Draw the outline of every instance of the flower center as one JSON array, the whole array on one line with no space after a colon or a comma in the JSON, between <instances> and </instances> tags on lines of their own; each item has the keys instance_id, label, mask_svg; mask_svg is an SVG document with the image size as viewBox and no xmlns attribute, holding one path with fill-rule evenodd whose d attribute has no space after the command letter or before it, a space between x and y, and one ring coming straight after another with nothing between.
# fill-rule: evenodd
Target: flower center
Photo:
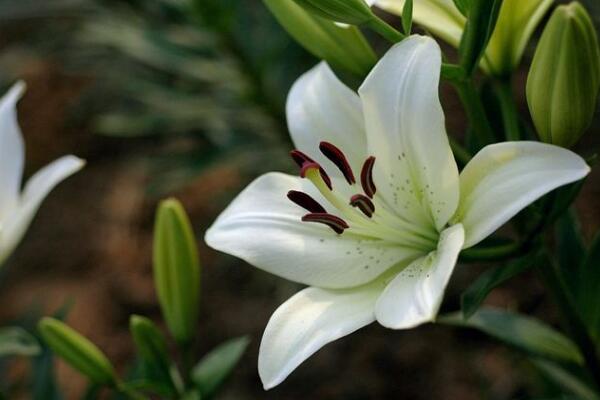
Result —
<instances>
[{"instance_id":1,"label":"flower center","mask_svg":"<svg viewBox=\"0 0 600 400\"><path fill-rule=\"evenodd\" d=\"M343 151L329 142L321 142L319 146L320 152L338 168L350 190L335 190L334 185L344 184L343 179L333 180L321 165L303 152L295 149L289 153L300 169L300 176L309 180L334 210L335 214L328 212L326 208L307 193L291 190L286 196L293 202L309 212L302 217L302 221L320 223L329 227L337 234L352 234L377 240L383 240L409 247L425 250L433 249L439 235L429 227L420 226L403 218L391 208L378 192L373 177L373 170L376 160L375 156L370 156L363 162L360 175L360 184L362 191L358 192L354 172Z\"/></svg>"}]
</instances>

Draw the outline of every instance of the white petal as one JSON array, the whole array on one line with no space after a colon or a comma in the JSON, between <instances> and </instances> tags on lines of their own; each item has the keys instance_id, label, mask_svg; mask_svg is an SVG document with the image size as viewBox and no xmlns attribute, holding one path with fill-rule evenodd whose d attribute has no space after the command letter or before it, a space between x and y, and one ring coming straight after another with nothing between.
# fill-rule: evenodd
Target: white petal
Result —
<instances>
[{"instance_id":1,"label":"white petal","mask_svg":"<svg viewBox=\"0 0 600 400\"><path fill-rule=\"evenodd\" d=\"M434 320L440 307L447 284L453 271L464 240L464 231L462 225L456 224L443 231L436 250L412 263L396 276L387 286L377 302L375 314L378 322L386 327L394 329L407 329Z\"/></svg>"},{"instance_id":2,"label":"white petal","mask_svg":"<svg viewBox=\"0 0 600 400\"><path fill-rule=\"evenodd\" d=\"M552 145L536 142L508 142L490 145L481 150L465 167L460 176L460 191L461 199L457 213L452 220L462 223L466 233L464 248L470 247L478 243L497 229L524 208L545 194L560 186L582 179L590 170L583 159L571 151Z\"/></svg>"},{"instance_id":3,"label":"white petal","mask_svg":"<svg viewBox=\"0 0 600 400\"><path fill-rule=\"evenodd\" d=\"M83 167L85 161L73 156L64 156L46 166L31 177L25 186L23 193L14 212L7 216L2 232L0 248L0 263L12 252L23 236L43 200L56 185Z\"/></svg>"},{"instance_id":4,"label":"white petal","mask_svg":"<svg viewBox=\"0 0 600 400\"><path fill-rule=\"evenodd\" d=\"M449 145L444 123L444 116L438 96L438 88L441 64L441 50L432 38L414 35L392 47L373 69L359 90L366 122L368 146L371 153L376 156L374 175L376 185L389 204L406 218L422 224L434 225L439 231L454 213L458 202L458 170Z\"/></svg>"},{"instance_id":5,"label":"white petal","mask_svg":"<svg viewBox=\"0 0 600 400\"><path fill-rule=\"evenodd\" d=\"M286 110L289 130L296 148L306 153L326 167L329 173L335 173L336 167L319 153L319 142L324 141L331 142L343 151L354 169L360 168L366 157L366 141L361 104L357 94L340 82L328 65L322 62L297 79L288 96ZM355 175L361 172L354 171Z\"/></svg>"},{"instance_id":6,"label":"white petal","mask_svg":"<svg viewBox=\"0 0 600 400\"><path fill-rule=\"evenodd\" d=\"M280 383L305 360L326 344L345 336L374 321L374 306L381 289L381 285L370 285L362 288L339 291L310 288L302 290L279 307L272 316L266 328L260 346L258 362L259 374L266 390Z\"/></svg>"},{"instance_id":7,"label":"white petal","mask_svg":"<svg viewBox=\"0 0 600 400\"><path fill-rule=\"evenodd\" d=\"M0 220L12 211L16 203L21 187L21 183L24 161L24 145L22 135L17 121L16 104L21 97L25 89L25 84L22 82L17 82L0 100L0 207Z\"/></svg>"},{"instance_id":8,"label":"white petal","mask_svg":"<svg viewBox=\"0 0 600 400\"><path fill-rule=\"evenodd\" d=\"M459 45L466 19L455 6L453 0L414 0L413 7L413 20L417 23L455 47ZM399 15L401 15L404 6L405 0L376 0L375 5L389 12Z\"/></svg>"},{"instance_id":9,"label":"white petal","mask_svg":"<svg viewBox=\"0 0 600 400\"><path fill-rule=\"evenodd\" d=\"M206 233L205 240L209 246L242 259L256 267L290 280L319 287L342 288L360 285L372 280L396 263L415 259L421 255L418 251L406 249L377 240L366 240L347 231L340 235L335 234L329 227L320 224L301 221L301 217L308 212L288 200L286 195L289 190L309 192L316 200L320 199L306 180L279 173L269 173L258 178L243 191L238 196L218 218ZM325 201L319 202L326 207Z\"/></svg>"}]
</instances>

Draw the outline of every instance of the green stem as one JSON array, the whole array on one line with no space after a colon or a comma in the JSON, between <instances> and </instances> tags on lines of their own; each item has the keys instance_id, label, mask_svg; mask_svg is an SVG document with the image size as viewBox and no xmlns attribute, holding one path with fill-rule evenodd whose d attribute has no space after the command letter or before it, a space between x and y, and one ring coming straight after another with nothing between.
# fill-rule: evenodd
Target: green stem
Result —
<instances>
[{"instance_id":1,"label":"green stem","mask_svg":"<svg viewBox=\"0 0 600 400\"><path fill-rule=\"evenodd\" d=\"M395 29L377 16L367 23L367 26L373 30L392 43L396 43L400 41L405 38L405 35Z\"/></svg>"},{"instance_id":2,"label":"green stem","mask_svg":"<svg viewBox=\"0 0 600 400\"><path fill-rule=\"evenodd\" d=\"M600 362L595 344L588 332L585 325L579 316L577 309L567 290L566 284L560 275L554 262L553 262L546 256L548 262L539 266L539 270L546 286L553 296L560 309L566 329L580 350L584 359L585 365L594 381L597 389L600 389Z\"/></svg>"},{"instance_id":3,"label":"green stem","mask_svg":"<svg viewBox=\"0 0 600 400\"><path fill-rule=\"evenodd\" d=\"M496 261L503 261L519 255L527 250L523 242L512 242L506 244L489 247L476 247L470 248L460 253L460 262L473 262Z\"/></svg>"},{"instance_id":4,"label":"green stem","mask_svg":"<svg viewBox=\"0 0 600 400\"><path fill-rule=\"evenodd\" d=\"M512 88L512 83L510 78L506 78L508 79L496 82L493 87L497 98L499 102L503 123L505 138L509 141L517 141L521 139L518 111L514 99Z\"/></svg>"},{"instance_id":5,"label":"green stem","mask_svg":"<svg viewBox=\"0 0 600 400\"><path fill-rule=\"evenodd\" d=\"M474 131L478 141L478 144L482 147L495 141L495 136L478 93L472 80L470 79L460 81L452 82L457 91L465 110L473 131Z\"/></svg>"},{"instance_id":6,"label":"green stem","mask_svg":"<svg viewBox=\"0 0 600 400\"><path fill-rule=\"evenodd\" d=\"M457 140L450 136L449 137L449 142L455 158L462 166L466 165L470 161L472 157L469 151L460 144Z\"/></svg>"}]
</instances>

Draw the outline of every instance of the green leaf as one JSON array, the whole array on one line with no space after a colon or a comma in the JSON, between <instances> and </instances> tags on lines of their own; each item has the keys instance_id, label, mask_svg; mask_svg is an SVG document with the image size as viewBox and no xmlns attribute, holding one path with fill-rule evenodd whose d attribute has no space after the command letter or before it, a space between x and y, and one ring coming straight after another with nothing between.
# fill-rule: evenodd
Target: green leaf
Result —
<instances>
[{"instance_id":1,"label":"green leaf","mask_svg":"<svg viewBox=\"0 0 600 400\"><path fill-rule=\"evenodd\" d=\"M33 336L23 329L19 327L7 327L3 328L0 328L0 357L17 355L24 356L31 356L38 355L41 350L39 343Z\"/></svg>"},{"instance_id":2,"label":"green leaf","mask_svg":"<svg viewBox=\"0 0 600 400\"><path fill-rule=\"evenodd\" d=\"M366 76L377 61L375 53L358 28L353 26L345 27L340 27L333 22L310 14L292 0L263 0L264 3L284 29L303 47L318 58L326 61L335 67L341 68L360 76Z\"/></svg>"},{"instance_id":3,"label":"green leaf","mask_svg":"<svg viewBox=\"0 0 600 400\"><path fill-rule=\"evenodd\" d=\"M153 261L154 281L162 312L170 332L179 344L188 343L196 334L196 327L199 308L200 284L200 266L196 242L190 222L182 205L175 199L168 199L161 202L157 211L154 234L153 255Z\"/></svg>"},{"instance_id":4,"label":"green leaf","mask_svg":"<svg viewBox=\"0 0 600 400\"><path fill-rule=\"evenodd\" d=\"M471 1L473 0L453 0L455 5L457 8L464 16L468 16L470 5L471 7Z\"/></svg>"},{"instance_id":5,"label":"green leaf","mask_svg":"<svg viewBox=\"0 0 600 400\"><path fill-rule=\"evenodd\" d=\"M578 291L579 282L581 277L580 272L585 254L585 248L579 222L576 215L575 210L571 209L558 220L556 226L556 241L558 256L558 265L560 269L561 276L567 285L570 291L570 296L575 296Z\"/></svg>"},{"instance_id":6,"label":"green leaf","mask_svg":"<svg viewBox=\"0 0 600 400\"><path fill-rule=\"evenodd\" d=\"M111 385L115 383L116 379L114 369L110 362L106 357L93 343L83 336L57 319L46 317L39 322L38 327L40 334L45 342L51 349L54 353L62 358L75 369L87 377L94 383L102 385Z\"/></svg>"},{"instance_id":7,"label":"green leaf","mask_svg":"<svg viewBox=\"0 0 600 400\"><path fill-rule=\"evenodd\" d=\"M403 31L407 36L411 34L413 15L413 0L406 0L401 14L402 20Z\"/></svg>"},{"instance_id":8,"label":"green leaf","mask_svg":"<svg viewBox=\"0 0 600 400\"><path fill-rule=\"evenodd\" d=\"M485 51L496 24L502 0L471 0L469 9L467 22L462 36L459 51L461 58L461 65L469 75L473 73L479 63L479 61Z\"/></svg>"},{"instance_id":9,"label":"green leaf","mask_svg":"<svg viewBox=\"0 0 600 400\"><path fill-rule=\"evenodd\" d=\"M461 308L464 318L467 319L475 313L487 296L493 289L517 275L525 271L534 265L535 259L535 255L531 254L503 265L489 270L481 274L477 280L461 295Z\"/></svg>"},{"instance_id":10,"label":"green leaf","mask_svg":"<svg viewBox=\"0 0 600 400\"><path fill-rule=\"evenodd\" d=\"M596 234L585 257L581 270L580 287L576 294L577 303L582 317L587 326L592 336L596 339L600 339L600 230Z\"/></svg>"},{"instance_id":11,"label":"green leaf","mask_svg":"<svg viewBox=\"0 0 600 400\"><path fill-rule=\"evenodd\" d=\"M169 358L167 344L166 340L156 325L149 319L145 317L133 314L130 318L130 329L137 351L142 362L141 366L143 369L143 377L152 380L152 384L157 388L161 390L160 393L170 396L177 392L179 384L181 380L179 373L174 365Z\"/></svg>"},{"instance_id":12,"label":"green leaf","mask_svg":"<svg viewBox=\"0 0 600 400\"><path fill-rule=\"evenodd\" d=\"M203 357L193 369L191 374L192 380L199 390L203 398L213 395L218 388L231 373L246 349L250 341L248 337L244 336L230 340L220 345Z\"/></svg>"},{"instance_id":13,"label":"green leaf","mask_svg":"<svg viewBox=\"0 0 600 400\"><path fill-rule=\"evenodd\" d=\"M589 386L578 377L556 363L537 358L534 358L530 361L546 376L561 387L577 396L578 399L585 400L598 400L600 399Z\"/></svg>"},{"instance_id":14,"label":"green leaf","mask_svg":"<svg viewBox=\"0 0 600 400\"><path fill-rule=\"evenodd\" d=\"M492 308L480 308L469 320L464 320L460 312L450 314L438 318L438 322L450 325L472 328L483 332L523 351L531 354L559 361L582 364L582 356L575 345L566 337L540 321L533 318L514 313Z\"/></svg>"}]
</instances>

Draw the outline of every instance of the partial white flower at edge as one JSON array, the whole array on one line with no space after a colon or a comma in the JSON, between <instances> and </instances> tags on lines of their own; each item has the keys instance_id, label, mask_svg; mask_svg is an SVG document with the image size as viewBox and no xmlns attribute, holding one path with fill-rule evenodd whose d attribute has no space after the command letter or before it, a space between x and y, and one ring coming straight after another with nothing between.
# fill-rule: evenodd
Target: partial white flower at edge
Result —
<instances>
[{"instance_id":1,"label":"partial white flower at edge","mask_svg":"<svg viewBox=\"0 0 600 400\"><path fill-rule=\"evenodd\" d=\"M24 141L17 121L16 104L21 97L25 89L25 83L17 82L0 100L0 266L12 252L21 240L38 209L42 201L57 184L83 167L84 161L71 155L60 158L41 169L30 178L22 189L22 178L24 167Z\"/></svg>"},{"instance_id":2,"label":"partial white flower at edge","mask_svg":"<svg viewBox=\"0 0 600 400\"><path fill-rule=\"evenodd\" d=\"M304 178L275 172L263 175L250 184L226 209L207 232L205 240L211 247L238 257L259 268L284 278L311 286L296 294L277 309L268 323L261 343L258 364L260 376L266 389L277 386L300 364L324 345L375 321L391 329L403 329L434 321L460 251L478 243L539 197L560 186L583 178L590 171L583 159L569 150L537 142L510 142L491 145L481 150L459 174L445 131L444 116L438 95L441 53L437 43L430 38L414 35L392 47L374 68L356 94L341 83L324 62L297 79L287 99L287 114L289 129L297 149L291 153Z\"/></svg>"}]
</instances>

